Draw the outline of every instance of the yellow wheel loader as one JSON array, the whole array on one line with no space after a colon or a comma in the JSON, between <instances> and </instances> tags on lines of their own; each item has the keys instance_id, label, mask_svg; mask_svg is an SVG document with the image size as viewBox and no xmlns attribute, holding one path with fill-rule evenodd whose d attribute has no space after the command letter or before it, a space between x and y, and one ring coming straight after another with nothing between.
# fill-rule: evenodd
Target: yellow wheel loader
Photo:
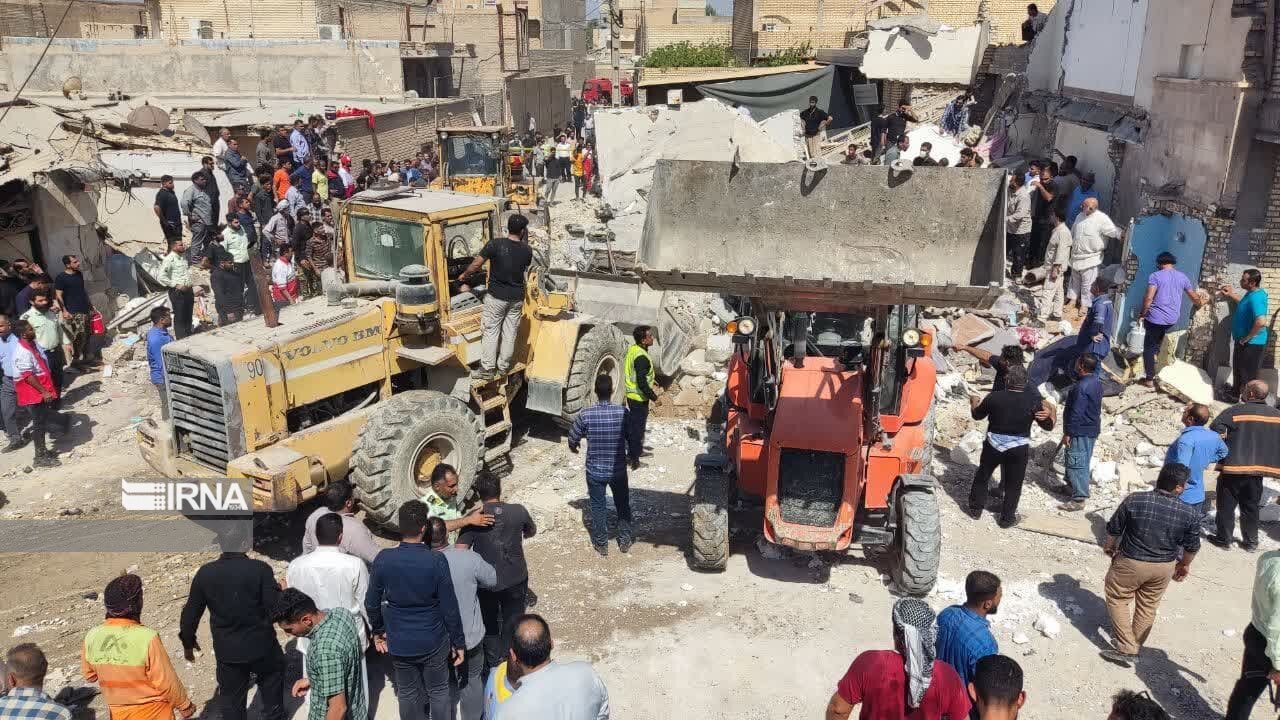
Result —
<instances>
[{"instance_id":1,"label":"yellow wheel loader","mask_svg":"<svg viewBox=\"0 0 1280 720\"><path fill-rule=\"evenodd\" d=\"M138 426L139 449L152 468L167 476L223 476L252 478L255 511L290 511L335 480L350 476L370 520L394 528L397 506L426 492L432 468L445 461L457 468L464 498L479 468L504 459L511 447L511 407L518 394L526 408L566 422L592 401L595 376L609 373L622 400L622 359L630 340L613 323L578 311L573 295L547 271L544 252L537 252L528 276L513 365L508 374L486 383L469 378L481 356L484 285L468 286L460 276L486 242L504 230L501 199L425 188L362 192L343 205L340 215L347 283L326 272L324 295L281 308L280 317L250 319L170 343L162 350L168 398L163 420L151 419Z\"/></svg>"}]
</instances>

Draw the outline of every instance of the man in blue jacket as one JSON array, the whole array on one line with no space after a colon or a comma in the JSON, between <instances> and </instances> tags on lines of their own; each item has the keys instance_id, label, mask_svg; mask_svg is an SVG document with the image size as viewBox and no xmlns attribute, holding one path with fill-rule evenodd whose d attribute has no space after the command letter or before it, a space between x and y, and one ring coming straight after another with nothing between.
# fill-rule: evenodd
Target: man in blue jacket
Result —
<instances>
[{"instance_id":1,"label":"man in blue jacket","mask_svg":"<svg viewBox=\"0 0 1280 720\"><path fill-rule=\"evenodd\" d=\"M1111 349L1111 337L1114 315L1114 308L1111 298L1107 293L1108 284L1100 278L1092 284L1090 289L1092 300L1085 318L1080 327L1077 337L1076 348L1082 353L1091 353L1099 359L1095 372L1100 376L1102 371L1101 362L1108 357Z\"/></svg>"},{"instance_id":2,"label":"man in blue jacket","mask_svg":"<svg viewBox=\"0 0 1280 720\"><path fill-rule=\"evenodd\" d=\"M1076 361L1074 372L1078 379L1067 394L1064 410L1064 444L1066 448L1066 476L1067 486L1063 492L1070 492L1071 499L1059 507L1066 511L1082 511L1089 496L1090 463L1095 443L1100 433L1101 425L1102 384L1098 372L1100 358L1091 352L1085 352Z\"/></svg>"},{"instance_id":3,"label":"man in blue jacket","mask_svg":"<svg viewBox=\"0 0 1280 720\"><path fill-rule=\"evenodd\" d=\"M451 717L452 707L449 685L451 667L461 664L465 656L466 645L462 623L447 561L442 553L433 550L424 543L428 522L428 508L422 501L410 500L398 510L398 522L403 540L397 547L381 550L372 564L365 604L376 649L391 655L400 714L402 720L427 720L429 707L431 719Z\"/></svg>"}]
</instances>

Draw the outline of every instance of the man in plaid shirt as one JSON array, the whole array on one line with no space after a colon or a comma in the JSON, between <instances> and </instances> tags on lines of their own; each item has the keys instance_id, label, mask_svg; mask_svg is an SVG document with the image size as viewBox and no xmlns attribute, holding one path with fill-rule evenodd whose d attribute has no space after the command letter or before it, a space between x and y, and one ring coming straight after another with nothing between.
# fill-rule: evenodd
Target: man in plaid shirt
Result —
<instances>
[{"instance_id":1,"label":"man in plaid shirt","mask_svg":"<svg viewBox=\"0 0 1280 720\"><path fill-rule=\"evenodd\" d=\"M344 720L366 720L368 713L367 697L362 679L364 655L357 624L362 621L345 608L318 610L313 599L295 588L288 588L281 593L273 613L273 620L290 635L308 638L309 642L306 658L306 676L295 683L292 690L293 697L302 697L310 691L307 720L324 720L333 713Z\"/></svg>"},{"instance_id":2,"label":"man in plaid shirt","mask_svg":"<svg viewBox=\"0 0 1280 720\"><path fill-rule=\"evenodd\" d=\"M591 511L590 537L597 554L606 557L608 544L607 513L605 498L606 489L612 491L618 515L618 547L621 552L628 553L633 541L630 523L632 518L629 502L629 492L626 463L629 448L631 457L639 457L641 440L626 432L628 409L608 402L613 392L613 380L608 374L596 377L595 386L598 403L580 412L572 427L568 441L570 451L577 454L582 438L589 440L585 464Z\"/></svg>"},{"instance_id":3,"label":"man in plaid shirt","mask_svg":"<svg viewBox=\"0 0 1280 720\"><path fill-rule=\"evenodd\" d=\"M7 669L4 680L10 689L7 695L0 697L0 720L71 720L71 713L67 708L53 701L43 690L43 686L48 667L46 657L39 647L32 643L24 643L11 648L5 657Z\"/></svg>"},{"instance_id":4,"label":"man in plaid shirt","mask_svg":"<svg viewBox=\"0 0 1280 720\"><path fill-rule=\"evenodd\" d=\"M1191 564L1200 548L1200 515L1198 509L1178 498L1185 489L1190 473L1188 466L1174 463L1165 465L1161 470L1154 490L1134 493L1125 498L1106 525L1107 537L1102 550L1113 559L1105 580L1105 602L1112 625L1112 647L1100 653L1104 659L1128 667L1137 662L1139 650L1151 631L1159 605L1171 579L1180 582L1186 578Z\"/></svg>"}]
</instances>

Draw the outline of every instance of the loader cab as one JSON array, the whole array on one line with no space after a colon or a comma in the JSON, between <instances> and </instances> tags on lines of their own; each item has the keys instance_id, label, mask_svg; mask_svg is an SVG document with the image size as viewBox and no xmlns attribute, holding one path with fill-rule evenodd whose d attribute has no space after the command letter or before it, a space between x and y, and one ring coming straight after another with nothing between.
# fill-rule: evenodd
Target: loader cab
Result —
<instances>
[{"instance_id":1,"label":"loader cab","mask_svg":"<svg viewBox=\"0 0 1280 720\"><path fill-rule=\"evenodd\" d=\"M442 128L438 131L438 142L440 150L440 182L443 189L489 196L503 196L506 184L505 177L504 149L499 141L505 128L497 126Z\"/></svg>"}]
</instances>

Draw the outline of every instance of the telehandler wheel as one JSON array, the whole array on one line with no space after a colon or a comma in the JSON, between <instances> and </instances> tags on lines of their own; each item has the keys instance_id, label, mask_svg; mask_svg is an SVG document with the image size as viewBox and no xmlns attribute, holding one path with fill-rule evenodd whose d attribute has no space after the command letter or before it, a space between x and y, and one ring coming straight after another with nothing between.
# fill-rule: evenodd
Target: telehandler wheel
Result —
<instances>
[{"instance_id":1,"label":"telehandler wheel","mask_svg":"<svg viewBox=\"0 0 1280 720\"><path fill-rule=\"evenodd\" d=\"M890 549L890 567L892 580L903 593L911 595L925 595L932 589L937 579L941 550L941 536L939 510L936 496L930 488L903 487L898 491L895 506L896 528L893 543Z\"/></svg>"},{"instance_id":2,"label":"telehandler wheel","mask_svg":"<svg viewBox=\"0 0 1280 720\"><path fill-rule=\"evenodd\" d=\"M458 497L465 497L484 461L484 425L466 404L450 396L435 391L415 390L397 394L377 408L358 436L351 464L355 497L366 512L367 517L380 526L396 529L398 509L404 502L422 497L430 488L430 474L439 463L448 463L457 470L459 479Z\"/></svg>"},{"instance_id":3,"label":"telehandler wheel","mask_svg":"<svg viewBox=\"0 0 1280 720\"><path fill-rule=\"evenodd\" d=\"M695 467L694 500L691 511L691 567L697 571L720 572L726 570L729 553L729 510L731 478L725 470L714 467Z\"/></svg>"},{"instance_id":4,"label":"telehandler wheel","mask_svg":"<svg viewBox=\"0 0 1280 720\"><path fill-rule=\"evenodd\" d=\"M565 388L562 416L565 420L572 422L580 411L596 402L594 386L597 375L608 374L614 379L614 403L621 403L625 395L623 362L627 348L626 336L612 324L598 324L579 336L574 352L568 380Z\"/></svg>"}]
</instances>

